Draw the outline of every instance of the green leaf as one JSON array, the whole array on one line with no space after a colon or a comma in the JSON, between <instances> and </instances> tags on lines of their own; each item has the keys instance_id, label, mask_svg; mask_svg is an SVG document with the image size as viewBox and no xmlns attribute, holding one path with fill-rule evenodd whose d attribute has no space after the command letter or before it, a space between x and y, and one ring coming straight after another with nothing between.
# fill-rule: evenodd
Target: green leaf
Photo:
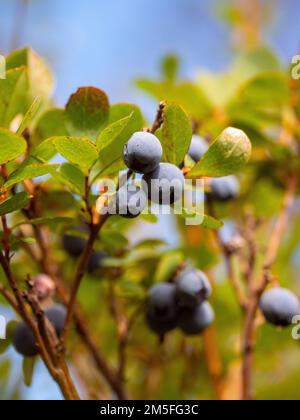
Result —
<instances>
[{"instance_id":1,"label":"green leaf","mask_svg":"<svg viewBox=\"0 0 300 420\"><path fill-rule=\"evenodd\" d=\"M47 139L41 143L32 151L31 156L33 158L40 162L46 162L53 158L56 154L57 152L54 146L53 142L53 138L57 138L55 137L50 137L52 138Z\"/></svg>"},{"instance_id":2,"label":"green leaf","mask_svg":"<svg viewBox=\"0 0 300 420\"><path fill-rule=\"evenodd\" d=\"M24 208L29 202L30 201L30 197L28 193L26 192L22 192L16 194L9 198L5 201L0 204L0 216L2 216Z\"/></svg>"},{"instance_id":3,"label":"green leaf","mask_svg":"<svg viewBox=\"0 0 300 420\"><path fill-rule=\"evenodd\" d=\"M122 134L128 125L130 120L133 116L133 114L131 114L131 115L111 124L104 129L97 138L96 145L99 151L100 152L111 144L115 142L118 142L121 137Z\"/></svg>"},{"instance_id":4,"label":"green leaf","mask_svg":"<svg viewBox=\"0 0 300 420\"><path fill-rule=\"evenodd\" d=\"M250 140L244 132L235 128L229 127L223 131L216 141L212 143L208 150L201 159L188 174L186 178L209 177L221 177L233 174L241 170L250 158L252 148Z\"/></svg>"},{"instance_id":5,"label":"green leaf","mask_svg":"<svg viewBox=\"0 0 300 420\"><path fill-rule=\"evenodd\" d=\"M235 98L239 96L238 91L243 85L253 78L264 72L275 71L279 71L279 66L278 61L272 52L265 48L258 48L258 49L238 55L236 59L235 59L229 72L219 74L215 74L207 71L201 71L198 77L198 84L215 107L224 107Z\"/></svg>"},{"instance_id":6,"label":"green leaf","mask_svg":"<svg viewBox=\"0 0 300 420\"><path fill-rule=\"evenodd\" d=\"M157 267L155 275L155 282L158 283L165 282L169 282L176 273L180 264L182 264L184 260L184 257L182 253L176 251L174 252L169 252L162 256Z\"/></svg>"},{"instance_id":7,"label":"green leaf","mask_svg":"<svg viewBox=\"0 0 300 420\"><path fill-rule=\"evenodd\" d=\"M32 357L31 358L27 357L26 356L23 360L23 366L22 364L23 372L24 384L28 387L30 387L32 383L32 379L33 377L36 358Z\"/></svg>"},{"instance_id":8,"label":"green leaf","mask_svg":"<svg viewBox=\"0 0 300 420\"><path fill-rule=\"evenodd\" d=\"M67 217L45 217L43 218L39 218L28 220L26 220L19 222L12 227L12 230L25 225L32 225L34 226L39 225L54 226L54 227L60 224L69 225L73 224L74 223L74 219Z\"/></svg>"},{"instance_id":9,"label":"green leaf","mask_svg":"<svg viewBox=\"0 0 300 420\"><path fill-rule=\"evenodd\" d=\"M168 55L162 60L161 67L162 73L165 79L170 82L174 82L176 79L178 73L179 65L179 61L177 56L175 55Z\"/></svg>"},{"instance_id":10,"label":"green leaf","mask_svg":"<svg viewBox=\"0 0 300 420\"><path fill-rule=\"evenodd\" d=\"M164 152L164 160L175 165L179 165L183 162L184 158L188 151L192 136L192 128L189 119L181 107L175 104L167 104L164 110L164 120L162 128L157 134L161 141Z\"/></svg>"},{"instance_id":11,"label":"green leaf","mask_svg":"<svg viewBox=\"0 0 300 420\"><path fill-rule=\"evenodd\" d=\"M124 235L119 232L114 232L108 231L110 232L102 232L100 236L100 243L108 248L108 249L113 250L118 250L126 248L128 245L128 240Z\"/></svg>"},{"instance_id":12,"label":"green leaf","mask_svg":"<svg viewBox=\"0 0 300 420\"><path fill-rule=\"evenodd\" d=\"M128 132L133 133L142 129L144 124L144 120L143 116L139 107L133 104L127 103L119 103L111 106L110 111L109 120L109 124L111 124L129 116L133 113L133 115L127 128Z\"/></svg>"},{"instance_id":13,"label":"green leaf","mask_svg":"<svg viewBox=\"0 0 300 420\"><path fill-rule=\"evenodd\" d=\"M212 217L207 215L204 215L203 221L201 225L203 228L214 229L219 229L223 227L224 225L224 223L223 222Z\"/></svg>"},{"instance_id":14,"label":"green leaf","mask_svg":"<svg viewBox=\"0 0 300 420\"><path fill-rule=\"evenodd\" d=\"M149 80L141 79L136 82L137 86L141 89L146 92L159 101L163 99L166 101L174 101L184 109L187 114L196 119L202 119L210 115L211 109L211 105L209 100L202 87L190 82L181 82L176 84L164 81L162 82L154 82Z\"/></svg>"},{"instance_id":15,"label":"green leaf","mask_svg":"<svg viewBox=\"0 0 300 420\"><path fill-rule=\"evenodd\" d=\"M27 145L26 141L21 137L3 128L0 128L0 165L6 164L10 161L14 160L20 156L26 151Z\"/></svg>"},{"instance_id":16,"label":"green leaf","mask_svg":"<svg viewBox=\"0 0 300 420\"><path fill-rule=\"evenodd\" d=\"M98 146L102 142L100 155L94 170L93 179L99 175L109 175L117 172L125 166L122 160L124 145L135 132L142 130L144 122L143 116L139 108L135 105L124 103L114 105L111 107L108 131L104 130L103 132L104 138L100 135L97 142ZM115 133L120 132L110 140L108 136L110 130L109 126ZM126 125L126 119L129 119L127 123ZM124 125L123 129L119 129Z\"/></svg>"},{"instance_id":17,"label":"green leaf","mask_svg":"<svg viewBox=\"0 0 300 420\"><path fill-rule=\"evenodd\" d=\"M14 332L16 328L19 323L17 321L13 320L8 323L6 327L6 336L5 340L0 339L0 354L4 354L9 347L12 343Z\"/></svg>"},{"instance_id":18,"label":"green leaf","mask_svg":"<svg viewBox=\"0 0 300 420\"><path fill-rule=\"evenodd\" d=\"M195 219L195 225L199 225L199 218L203 219L200 225L200 226L204 228L213 229L218 229L223 227L224 223L223 222L212 217L207 215L198 213L196 212L190 211L187 209L183 209L182 213L178 215L185 219Z\"/></svg>"},{"instance_id":19,"label":"green leaf","mask_svg":"<svg viewBox=\"0 0 300 420\"><path fill-rule=\"evenodd\" d=\"M158 217L156 215L152 214L151 213L147 214L142 213L140 216L141 219L145 222L152 224L154 224L158 222Z\"/></svg>"},{"instance_id":20,"label":"green leaf","mask_svg":"<svg viewBox=\"0 0 300 420\"><path fill-rule=\"evenodd\" d=\"M54 90L54 79L50 69L46 63L36 52L29 48L25 48L20 50L15 51L8 55L6 59L6 63L7 69L15 69L21 66L26 66L28 69L29 95L29 99L30 103L35 99L33 98L39 97L45 101L49 99L52 95Z\"/></svg>"},{"instance_id":21,"label":"green leaf","mask_svg":"<svg viewBox=\"0 0 300 420\"><path fill-rule=\"evenodd\" d=\"M103 165L100 159L98 159L98 160L93 168L91 172L91 183L94 183L95 181L104 177L113 177L118 175L120 171L125 170L126 166L124 162L123 157L122 157L107 166L105 166L103 162Z\"/></svg>"},{"instance_id":22,"label":"green leaf","mask_svg":"<svg viewBox=\"0 0 300 420\"><path fill-rule=\"evenodd\" d=\"M5 340L1 339L0 340L0 355L4 354L7 350L11 344L11 341L10 341L6 339Z\"/></svg>"},{"instance_id":23,"label":"green leaf","mask_svg":"<svg viewBox=\"0 0 300 420\"><path fill-rule=\"evenodd\" d=\"M20 168L11 174L8 180L4 185L4 188L9 188L14 185L25 180L32 179L42 176L54 173L60 165L52 164L31 164Z\"/></svg>"},{"instance_id":24,"label":"green leaf","mask_svg":"<svg viewBox=\"0 0 300 420\"><path fill-rule=\"evenodd\" d=\"M26 113L17 131L17 134L22 135L23 132L28 126L36 115L41 105L41 101L40 97L36 97L35 99Z\"/></svg>"},{"instance_id":25,"label":"green leaf","mask_svg":"<svg viewBox=\"0 0 300 420\"><path fill-rule=\"evenodd\" d=\"M51 137L58 136L65 136L68 134L65 127L64 118L64 109L54 108L43 113L38 121L32 136L32 140L33 144L37 144L43 140L45 140Z\"/></svg>"},{"instance_id":26,"label":"green leaf","mask_svg":"<svg viewBox=\"0 0 300 420\"><path fill-rule=\"evenodd\" d=\"M282 117L282 107L286 104L288 104L289 96L289 91L288 80L285 75L278 72L268 72L266 73L262 73L250 80L242 86L235 97L230 103L228 107L228 113L232 120L241 120L249 124L249 123L264 127L267 121L272 120L280 122Z\"/></svg>"},{"instance_id":27,"label":"green leaf","mask_svg":"<svg viewBox=\"0 0 300 420\"><path fill-rule=\"evenodd\" d=\"M14 119L17 114L24 114L26 109L27 80L26 73L26 69L23 67L13 70L8 70L6 73L6 79L0 79L0 125L8 128L10 123Z\"/></svg>"},{"instance_id":28,"label":"green leaf","mask_svg":"<svg viewBox=\"0 0 300 420\"><path fill-rule=\"evenodd\" d=\"M65 122L67 130L71 136L84 136L96 140L97 137L105 124L107 123L109 115L109 102L106 94L102 90L92 87L83 87L78 89L76 93L71 96L66 107L65 116Z\"/></svg>"},{"instance_id":29,"label":"green leaf","mask_svg":"<svg viewBox=\"0 0 300 420\"><path fill-rule=\"evenodd\" d=\"M84 195L85 185L85 177L81 170L75 166L69 163L64 163L61 167L59 173L62 178L63 182L64 182L72 188L75 188L76 192L82 196Z\"/></svg>"},{"instance_id":30,"label":"green leaf","mask_svg":"<svg viewBox=\"0 0 300 420\"><path fill-rule=\"evenodd\" d=\"M57 151L66 159L72 163L79 166L85 170L89 170L94 164L98 157L98 151L96 147L92 142L85 138L77 137L53 137L52 141Z\"/></svg>"}]
</instances>

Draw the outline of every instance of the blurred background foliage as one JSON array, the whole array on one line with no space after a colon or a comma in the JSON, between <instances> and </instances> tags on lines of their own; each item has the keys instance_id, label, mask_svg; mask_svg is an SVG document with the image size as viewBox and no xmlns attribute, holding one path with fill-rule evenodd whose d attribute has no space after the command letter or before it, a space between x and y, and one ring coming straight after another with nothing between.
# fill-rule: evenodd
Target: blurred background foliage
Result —
<instances>
[{"instance_id":1,"label":"blurred background foliage","mask_svg":"<svg viewBox=\"0 0 300 420\"><path fill-rule=\"evenodd\" d=\"M175 100L184 108L194 122L197 132L209 140L214 138L228 125L244 129L251 139L254 148L251 162L241 175L242 197L231 203L218 205L215 209L217 217L225 221L222 235L232 238L245 224L249 213L262 220L256 236L261 260L266 248L274 220L282 204L285 181L290 168L299 164L300 125L299 86L290 76L290 62L299 45L299 8L296 1L219 1L175 0L158 2L117 1L84 3L76 1L1 1L1 35L0 48L4 53L27 42L48 59L57 79L55 102L65 104L67 97L80 85L97 85L107 91L113 102L128 101L138 102L148 119L153 116L158 100ZM118 350L116 327L109 302L115 295L126 316L134 316L135 320L127 351L126 385L134 398L186 399L215 399L214 374L225 378L224 398L238 398L240 386L240 336L242 316L227 278L225 266L213 231L197 227L186 227L181 219L163 216L135 222L112 218L105 226L98 240L97 249L108 253L107 267L96 276L86 276L81 288L79 299L102 349L111 363L115 363ZM184 260L192 260L197 267L206 271L214 285L213 304L216 314L215 328L210 333L216 341L218 352L206 347L201 337L187 339L177 332L170 334L162 345L147 328L142 315L135 313L148 288L155 282L168 280ZM300 375L299 343L291 339L291 330L281 331L260 322L255 360L255 396L259 399L299 399L298 387ZM59 393L41 364L37 365L31 388L25 389L20 372L20 358L9 348L0 358L0 399L59 398ZM287 286L300 295L299 272L300 250L299 246L300 224L299 201L290 213L289 224L274 271L283 286ZM75 378L83 377L89 385L86 391L90 397L110 397L107 387L90 368L91 361L74 334L70 355ZM42 182L47 194L43 198L45 216L76 217L80 204L67 189L63 190L52 180ZM68 280L72 276L73 261L68 259L60 244L61 225L51 227L56 258L63 268L63 277ZM14 270L19 277L38 271L25 254L19 253L14 263ZM57 111L50 127L41 120L35 133L38 142L56 133L53 129L59 127L60 116ZM159 74L154 70L159 58L163 56ZM3 308L7 317L15 316ZM53 87L50 75L49 90ZM208 368L213 358L213 367Z\"/></svg>"}]
</instances>

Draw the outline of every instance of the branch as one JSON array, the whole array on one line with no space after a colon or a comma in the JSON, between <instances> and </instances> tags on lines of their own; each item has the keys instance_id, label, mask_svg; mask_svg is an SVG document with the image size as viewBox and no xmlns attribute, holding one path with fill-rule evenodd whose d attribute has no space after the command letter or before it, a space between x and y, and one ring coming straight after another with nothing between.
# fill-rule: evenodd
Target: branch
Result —
<instances>
[{"instance_id":1,"label":"branch","mask_svg":"<svg viewBox=\"0 0 300 420\"><path fill-rule=\"evenodd\" d=\"M283 203L283 206L272 232L263 267L263 273L258 285L253 284L250 291L249 301L247 306L245 323L243 335L243 355L242 378L242 400L252 400L252 378L253 356L255 344L255 321L260 299L270 280L270 271L277 257L282 239L284 235L288 220L290 210L294 201L298 184L298 177L294 175L289 180Z\"/></svg>"},{"instance_id":2,"label":"branch","mask_svg":"<svg viewBox=\"0 0 300 420\"><path fill-rule=\"evenodd\" d=\"M66 319L63 331L61 337L61 341L64 347L65 345L69 328L74 314L76 299L78 292L88 264L90 258L94 247L95 242L100 231L103 226L109 217L108 213L104 215L101 215L97 224L93 224L94 218L93 214L91 214L91 232L82 255L81 255L76 272L70 296L70 300L68 306ZM117 185L117 193L126 181L130 178L133 172L130 169L119 182L118 187Z\"/></svg>"},{"instance_id":3,"label":"branch","mask_svg":"<svg viewBox=\"0 0 300 420\"><path fill-rule=\"evenodd\" d=\"M80 258L76 272L70 296L70 300L68 304L67 313L65 324L62 332L61 339L63 346L65 345L68 333L69 328L74 314L76 300L78 292L88 264L90 258L93 251L94 245L98 235L101 229L105 222L108 218L108 215L106 215L100 218L100 222L96 225L92 225L91 232L82 255Z\"/></svg>"},{"instance_id":4,"label":"branch","mask_svg":"<svg viewBox=\"0 0 300 420\"><path fill-rule=\"evenodd\" d=\"M164 102L160 102L156 117L154 122L152 126L149 131L153 134L162 126L164 119L163 113L166 106L166 103Z\"/></svg>"},{"instance_id":5,"label":"branch","mask_svg":"<svg viewBox=\"0 0 300 420\"><path fill-rule=\"evenodd\" d=\"M19 312L19 308L17 302L15 298L6 287L4 287L1 283L0 285L0 292L2 295L10 305L15 311L16 313L20 314Z\"/></svg>"},{"instance_id":6,"label":"branch","mask_svg":"<svg viewBox=\"0 0 300 420\"><path fill-rule=\"evenodd\" d=\"M120 400L124 400L127 398L122 383L118 380L116 372L112 369L111 369L97 345L95 340L89 330L87 320L84 319L79 307L77 306L74 312L74 319L77 331L85 346L92 356L99 371L103 376L116 394ZM51 257L51 251L45 238L44 232L41 232L42 226L35 226L35 235L41 251L41 257L35 260L35 254L29 250L27 246L23 248L30 255L33 260L38 262L42 271L53 279L56 285L57 291L57 295L64 305L67 306L70 300L69 293L65 287L63 282L58 273L58 268L56 262Z\"/></svg>"},{"instance_id":7,"label":"branch","mask_svg":"<svg viewBox=\"0 0 300 420\"><path fill-rule=\"evenodd\" d=\"M218 344L217 339L215 326L212 326L203 332L204 348L205 353L208 367L209 374L211 378L217 399L222 401L224 390L224 383L223 372L222 361L220 357Z\"/></svg>"},{"instance_id":8,"label":"branch","mask_svg":"<svg viewBox=\"0 0 300 420\"><path fill-rule=\"evenodd\" d=\"M222 239L218 231L215 231L216 238L223 255L225 262L229 280L238 302L243 312L246 310L246 297L242 289L239 278L234 268L232 259L236 251L222 241ZM208 203L209 213L212 217L215 217L215 213L214 211L213 204L209 199Z\"/></svg>"},{"instance_id":9,"label":"branch","mask_svg":"<svg viewBox=\"0 0 300 420\"><path fill-rule=\"evenodd\" d=\"M5 288L2 288L1 292L12 305L27 324L32 331L36 340L36 344L40 354L54 380L57 382L65 398L69 400L73 400L80 399L69 377L66 369L62 370L60 367L55 365L49 353L49 349L39 328L39 326L35 321L28 310L24 296L24 295L19 288L16 280L11 272L10 263L10 254L9 231L7 225L6 216L2 217L3 232L5 248L5 255L0 251L0 263L13 293L13 297L7 292Z\"/></svg>"}]
</instances>

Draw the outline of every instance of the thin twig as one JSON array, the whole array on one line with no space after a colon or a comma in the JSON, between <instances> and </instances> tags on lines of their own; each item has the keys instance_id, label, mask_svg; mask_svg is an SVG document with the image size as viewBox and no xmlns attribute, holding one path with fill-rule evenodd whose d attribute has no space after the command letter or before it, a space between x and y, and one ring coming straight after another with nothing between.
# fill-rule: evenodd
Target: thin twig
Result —
<instances>
[{"instance_id":1,"label":"thin twig","mask_svg":"<svg viewBox=\"0 0 300 420\"><path fill-rule=\"evenodd\" d=\"M242 289L240 281L235 269L233 265L233 259L235 251L228 247L226 243L222 239L219 232L215 231L216 238L223 255L225 262L229 281L231 285L242 311L245 311L246 307L246 297L244 292ZM215 211L214 213L213 203L208 199L208 204L209 214L215 218Z\"/></svg>"},{"instance_id":2,"label":"thin twig","mask_svg":"<svg viewBox=\"0 0 300 420\"><path fill-rule=\"evenodd\" d=\"M48 369L54 380L58 383L63 394L66 399L75 400L80 399L71 380L69 379L67 370L63 371L60 367L55 365L49 353L49 349L40 330L38 325L33 318L28 310L24 297L24 293L19 288L17 282L12 273L10 266L10 254L9 231L7 223L6 216L2 216L2 221L4 241L6 248L4 254L0 251L0 263L5 274L14 296L14 302L11 298L11 303L13 303L13 307L16 307L19 314L31 329L35 337L38 350ZM3 289L2 291L7 299L11 297Z\"/></svg>"},{"instance_id":3,"label":"thin twig","mask_svg":"<svg viewBox=\"0 0 300 420\"><path fill-rule=\"evenodd\" d=\"M65 324L62 332L61 339L63 346L65 345L68 333L69 328L74 314L76 298L83 278L90 258L94 247L94 245L101 228L104 224L108 217L108 215L102 216L98 225L92 225L90 235L87 242L83 253L79 261L74 280L70 296L70 300L68 304L67 313Z\"/></svg>"},{"instance_id":4,"label":"thin twig","mask_svg":"<svg viewBox=\"0 0 300 420\"><path fill-rule=\"evenodd\" d=\"M164 111L166 104L165 102L160 102L156 117L154 122L152 126L149 131L154 134L162 125L164 120Z\"/></svg>"},{"instance_id":5,"label":"thin twig","mask_svg":"<svg viewBox=\"0 0 300 420\"><path fill-rule=\"evenodd\" d=\"M222 362L219 352L219 348L218 346L216 328L215 326L211 326L211 327L204 331L203 335L204 345L204 349L206 356L209 374L211 378L217 399L222 401L224 390L224 382Z\"/></svg>"}]
</instances>

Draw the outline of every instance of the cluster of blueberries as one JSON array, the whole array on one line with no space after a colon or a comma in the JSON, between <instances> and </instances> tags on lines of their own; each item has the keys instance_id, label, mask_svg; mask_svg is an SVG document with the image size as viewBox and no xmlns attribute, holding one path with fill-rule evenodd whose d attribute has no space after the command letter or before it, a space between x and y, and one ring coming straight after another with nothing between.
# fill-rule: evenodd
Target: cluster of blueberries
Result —
<instances>
[{"instance_id":1,"label":"cluster of blueberries","mask_svg":"<svg viewBox=\"0 0 300 420\"><path fill-rule=\"evenodd\" d=\"M154 135L146 131L135 133L124 146L123 158L126 165L132 172L142 175L142 188L131 185L122 186L118 192L116 198L113 202L112 207L116 214L126 218L135 218L139 216L146 207L148 199L158 204L172 204L178 200L182 195L184 188L184 176L181 170L175 165L168 163L162 163L163 151L162 146L158 138Z\"/></svg>"},{"instance_id":2,"label":"cluster of blueberries","mask_svg":"<svg viewBox=\"0 0 300 420\"><path fill-rule=\"evenodd\" d=\"M130 185L121 188L111 204L111 210L125 218L137 218L146 207L148 199L155 203L160 205L173 204L180 199L184 190L184 175L178 166L168 163L162 162L163 150L159 139L154 135L148 132L137 132L130 139L124 147L124 161L127 167L135 173L143 175L142 182L142 189L136 186ZM227 176L227 177L212 179L209 193L207 194L208 198L224 202L235 198L239 195L240 189L238 179L234 176ZM208 149L208 143L198 135L193 135L188 155L196 163L199 161Z\"/></svg>"},{"instance_id":3,"label":"cluster of blueberries","mask_svg":"<svg viewBox=\"0 0 300 420\"><path fill-rule=\"evenodd\" d=\"M29 327L25 322L19 323L14 332L13 339L13 345L16 351L20 354L25 357L34 357L38 355L38 349L36 345L36 341L33 333ZM52 325L58 337L60 337L63 329L66 317L66 310L64 306L58 305L54 305L45 310L45 315Z\"/></svg>"},{"instance_id":4,"label":"cluster of blueberries","mask_svg":"<svg viewBox=\"0 0 300 420\"><path fill-rule=\"evenodd\" d=\"M173 283L160 283L151 288L147 301L146 308L146 320L149 327L152 331L161 337L176 328L180 328L186 335L196 335L202 332L212 324L214 320L214 312L211 306L207 301L211 295L212 289L209 281L206 275L201 271L191 267L188 267L179 274L175 279Z\"/></svg>"}]
</instances>

